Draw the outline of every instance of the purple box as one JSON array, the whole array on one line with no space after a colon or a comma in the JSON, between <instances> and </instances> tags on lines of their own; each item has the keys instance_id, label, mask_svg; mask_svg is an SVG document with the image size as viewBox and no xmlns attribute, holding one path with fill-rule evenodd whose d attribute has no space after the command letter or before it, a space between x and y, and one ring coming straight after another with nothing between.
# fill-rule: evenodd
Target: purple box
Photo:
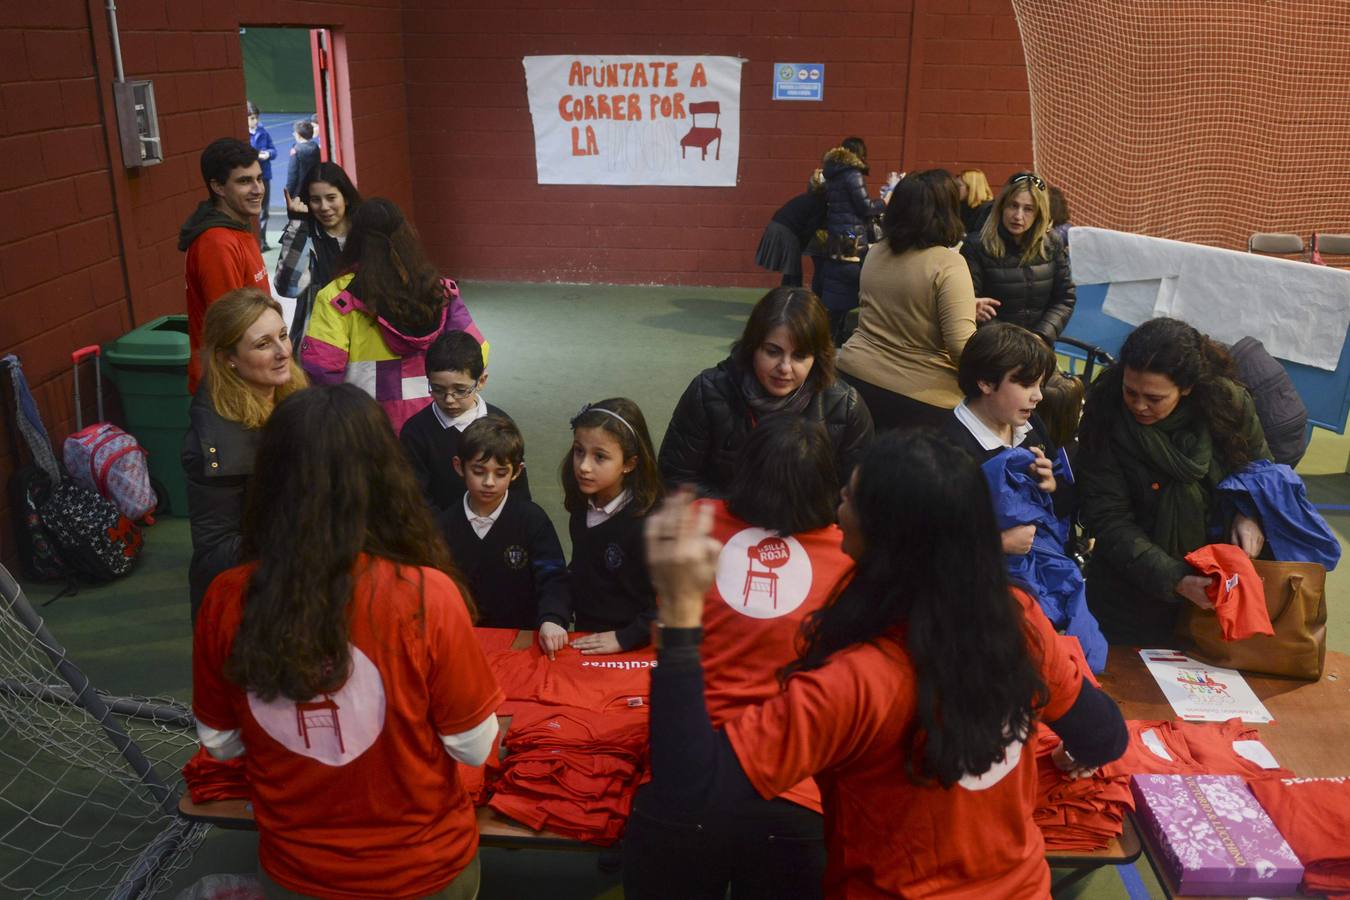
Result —
<instances>
[{"instance_id":1,"label":"purple box","mask_svg":"<svg viewBox=\"0 0 1350 900\"><path fill-rule=\"evenodd\" d=\"M1133 775L1130 782L1141 827L1148 831L1161 852L1160 866L1169 873L1179 893L1193 895L1250 895L1276 896L1296 893L1305 869L1240 776L1211 776Z\"/></svg>"}]
</instances>

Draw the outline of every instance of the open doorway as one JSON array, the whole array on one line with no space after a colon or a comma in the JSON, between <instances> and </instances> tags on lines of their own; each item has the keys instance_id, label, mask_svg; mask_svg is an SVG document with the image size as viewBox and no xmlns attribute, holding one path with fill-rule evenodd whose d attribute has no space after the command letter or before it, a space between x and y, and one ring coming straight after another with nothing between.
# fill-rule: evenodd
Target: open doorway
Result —
<instances>
[{"instance_id":1,"label":"open doorway","mask_svg":"<svg viewBox=\"0 0 1350 900\"><path fill-rule=\"evenodd\" d=\"M251 126L250 137L256 147L269 141L273 149L264 164L264 175L268 177L266 215L260 219L259 239L270 271L276 268L279 238L287 223L289 194L295 193L307 167L321 160L337 162L351 174L350 137L345 130L346 80L339 35L326 28L244 26L239 29L247 100L258 108L256 127ZM266 139L257 134L257 128L266 132ZM286 307L288 298L279 298Z\"/></svg>"}]
</instances>

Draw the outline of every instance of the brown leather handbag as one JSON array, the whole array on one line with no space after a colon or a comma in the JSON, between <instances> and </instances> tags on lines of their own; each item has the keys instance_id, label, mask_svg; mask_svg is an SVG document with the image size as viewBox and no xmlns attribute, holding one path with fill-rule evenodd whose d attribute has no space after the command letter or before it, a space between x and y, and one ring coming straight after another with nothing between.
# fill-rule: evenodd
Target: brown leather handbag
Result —
<instances>
[{"instance_id":1,"label":"brown leather handbag","mask_svg":"<svg viewBox=\"0 0 1350 900\"><path fill-rule=\"evenodd\" d=\"M1275 634L1271 636L1259 635L1236 641L1223 640L1216 613L1211 610L1202 610L1184 601L1178 630L1192 645L1189 652L1198 659L1217 665L1247 671L1314 681L1322 676L1325 661L1327 612L1325 596L1326 569L1318 563L1253 560L1253 565L1263 584L1267 606Z\"/></svg>"}]
</instances>

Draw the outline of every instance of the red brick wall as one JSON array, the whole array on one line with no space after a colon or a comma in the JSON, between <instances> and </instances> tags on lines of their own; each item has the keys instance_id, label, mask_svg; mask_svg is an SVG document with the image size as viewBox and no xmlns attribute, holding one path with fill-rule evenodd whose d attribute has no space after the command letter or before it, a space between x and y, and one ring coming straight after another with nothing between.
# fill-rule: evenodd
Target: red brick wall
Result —
<instances>
[{"instance_id":1,"label":"red brick wall","mask_svg":"<svg viewBox=\"0 0 1350 900\"><path fill-rule=\"evenodd\" d=\"M776 207L798 192L825 150L850 133L868 140L874 189L888 170L935 166L986 168L994 182L1030 162L1030 120L1022 53L1009 0L886 0L848 9L818 0L750 0L734 5L702 3L673 10L665 0L639 0L624 7L551 9L536 0L407 0L405 11L409 121L419 227L433 255L452 275L493 279L770 285L775 279L752 264L760 232ZM563 53L638 53L658 51L665 54L722 54L743 56L740 180L735 189L537 185L533 139L521 57ZM779 60L826 63L825 103L770 101L772 64Z\"/></svg>"},{"instance_id":2,"label":"red brick wall","mask_svg":"<svg viewBox=\"0 0 1350 900\"><path fill-rule=\"evenodd\" d=\"M153 79L166 160L158 166L136 171L123 168L111 98L113 67L109 28L102 0L46 0L8 5L0 29L0 247L0 353L19 353L52 437L57 443L74 428L68 353L78 346L109 341L139 322L183 309L183 255L176 247L179 226L204 194L198 168L199 152L214 138L230 134L246 137L243 109L245 94L238 29L241 24L323 26L340 29L345 40L351 85L349 130L354 134L354 173L363 189L411 205L412 189L406 129L402 21L397 1L353 3L244 0L233 2L127 0L117 6L126 77ZM6 493L0 497L0 556L12 563L14 551ZM0 482L6 482L14 465L7 421L0 415Z\"/></svg>"}]
</instances>

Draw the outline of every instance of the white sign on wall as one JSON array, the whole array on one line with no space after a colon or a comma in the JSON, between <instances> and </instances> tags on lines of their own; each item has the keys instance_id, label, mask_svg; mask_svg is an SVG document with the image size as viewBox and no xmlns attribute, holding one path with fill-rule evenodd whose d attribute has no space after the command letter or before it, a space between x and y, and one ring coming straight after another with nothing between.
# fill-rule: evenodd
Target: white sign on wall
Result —
<instances>
[{"instance_id":1,"label":"white sign on wall","mask_svg":"<svg viewBox=\"0 0 1350 900\"><path fill-rule=\"evenodd\" d=\"M743 59L723 56L635 56L555 55L527 57L523 59L535 138L538 183L547 184L735 186L739 151L740 76Z\"/></svg>"}]
</instances>

